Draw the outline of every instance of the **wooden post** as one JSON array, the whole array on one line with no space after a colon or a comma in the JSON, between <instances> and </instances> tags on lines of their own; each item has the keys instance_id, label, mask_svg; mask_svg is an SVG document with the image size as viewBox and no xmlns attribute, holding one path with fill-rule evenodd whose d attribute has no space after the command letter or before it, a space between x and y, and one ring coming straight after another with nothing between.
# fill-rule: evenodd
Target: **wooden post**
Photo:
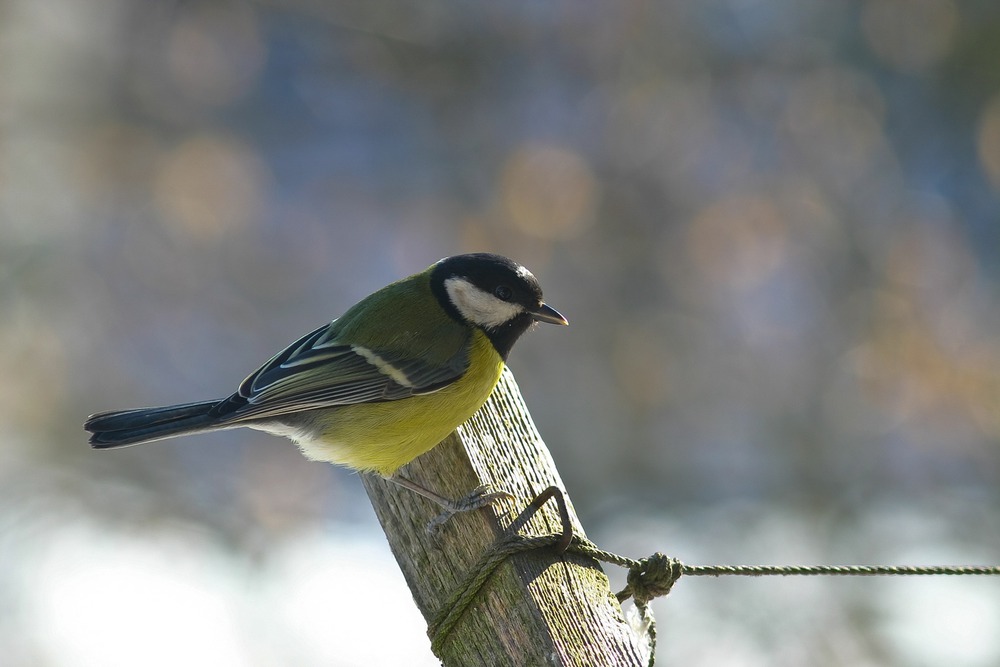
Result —
<instances>
[{"instance_id":1,"label":"wooden post","mask_svg":"<svg viewBox=\"0 0 1000 667\"><path fill-rule=\"evenodd\" d=\"M487 404L451 437L401 470L402 475L449 498L459 498L483 483L511 494L515 500L500 500L491 507L454 516L433 538L424 529L440 508L418 495L371 475L365 475L365 486L416 603L429 623L450 597L480 556L494 544L514 517L539 493L551 485L564 488L553 462L532 421L512 375L506 370ZM644 666L648 649L645 637L637 637L628 625L598 562L576 554L556 554L552 548L515 554L497 569L437 653L445 667L560 665L565 667ZM525 534L548 534L562 531L559 516L551 502L542 508L521 532ZM582 535L582 528L567 495L573 530Z\"/></svg>"}]
</instances>

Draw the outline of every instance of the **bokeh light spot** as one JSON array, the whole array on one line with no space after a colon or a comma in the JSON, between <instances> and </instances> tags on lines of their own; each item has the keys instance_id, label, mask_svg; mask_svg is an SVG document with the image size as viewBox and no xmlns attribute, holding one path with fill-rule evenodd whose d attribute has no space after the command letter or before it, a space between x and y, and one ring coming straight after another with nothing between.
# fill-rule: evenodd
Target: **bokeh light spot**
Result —
<instances>
[{"instance_id":1,"label":"bokeh light spot","mask_svg":"<svg viewBox=\"0 0 1000 667\"><path fill-rule=\"evenodd\" d=\"M631 402L642 408L656 408L665 402L669 395L668 360L664 347L662 333L636 323L617 328L612 352L612 358L615 375L620 386Z\"/></svg>"},{"instance_id":2,"label":"bokeh light spot","mask_svg":"<svg viewBox=\"0 0 1000 667\"><path fill-rule=\"evenodd\" d=\"M787 126L798 149L825 173L851 188L868 177L878 166L878 179L886 178L885 158L890 155L884 134L885 101L879 89L870 78L848 68L835 67L815 72L799 81L791 88L785 113Z\"/></svg>"},{"instance_id":3,"label":"bokeh light spot","mask_svg":"<svg viewBox=\"0 0 1000 667\"><path fill-rule=\"evenodd\" d=\"M887 65L904 72L917 72L938 63L947 55L952 43L958 20L956 8L950 0L871 0L864 5L861 21L864 36L875 55Z\"/></svg>"},{"instance_id":4,"label":"bokeh light spot","mask_svg":"<svg viewBox=\"0 0 1000 667\"><path fill-rule=\"evenodd\" d=\"M249 6L238 3L228 3L223 9L216 5L201 6L198 10L183 12L173 28L168 42L167 61L170 74L174 81L187 96L200 103L212 106L223 105L241 96L253 86L264 61L266 52L259 34L255 13Z\"/></svg>"},{"instance_id":5,"label":"bokeh light spot","mask_svg":"<svg viewBox=\"0 0 1000 667\"><path fill-rule=\"evenodd\" d=\"M527 145L518 149L508 158L503 170L501 188L504 211L517 229L531 236L548 239L565 239L577 236L592 222L597 190L597 186L589 165L579 154L563 148L543 145Z\"/></svg>"},{"instance_id":6,"label":"bokeh light spot","mask_svg":"<svg viewBox=\"0 0 1000 667\"><path fill-rule=\"evenodd\" d=\"M988 105L982 115L979 125L977 145L980 161L988 179L994 189L1000 190L1000 95L996 95Z\"/></svg>"},{"instance_id":7,"label":"bokeh light spot","mask_svg":"<svg viewBox=\"0 0 1000 667\"><path fill-rule=\"evenodd\" d=\"M265 164L250 147L232 139L215 136L203 136L191 139L183 143L167 155L156 177L154 197L164 221L171 229L202 240L216 239L246 226L260 216L266 205L270 176Z\"/></svg>"},{"instance_id":8,"label":"bokeh light spot","mask_svg":"<svg viewBox=\"0 0 1000 667\"><path fill-rule=\"evenodd\" d=\"M688 239L691 256L700 272L712 280L740 290L753 289L766 280L784 261L787 248L787 229L784 221L770 200L754 196L736 196L720 200L703 209L691 223Z\"/></svg>"}]
</instances>

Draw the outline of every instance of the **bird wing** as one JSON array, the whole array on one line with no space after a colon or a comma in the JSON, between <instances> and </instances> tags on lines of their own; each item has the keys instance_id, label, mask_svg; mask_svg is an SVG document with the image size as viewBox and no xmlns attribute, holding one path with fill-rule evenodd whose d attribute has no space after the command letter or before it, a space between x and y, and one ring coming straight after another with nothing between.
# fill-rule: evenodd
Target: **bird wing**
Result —
<instances>
[{"instance_id":1,"label":"bird wing","mask_svg":"<svg viewBox=\"0 0 1000 667\"><path fill-rule=\"evenodd\" d=\"M471 336L464 336L444 363L433 363L420 358L409 358L388 349L375 349L338 340L336 321L315 330L293 343L244 380L237 392L216 407L218 417L231 417L236 420L265 418L311 409L361 403L390 401L439 390L461 377L468 367Z\"/></svg>"}]
</instances>

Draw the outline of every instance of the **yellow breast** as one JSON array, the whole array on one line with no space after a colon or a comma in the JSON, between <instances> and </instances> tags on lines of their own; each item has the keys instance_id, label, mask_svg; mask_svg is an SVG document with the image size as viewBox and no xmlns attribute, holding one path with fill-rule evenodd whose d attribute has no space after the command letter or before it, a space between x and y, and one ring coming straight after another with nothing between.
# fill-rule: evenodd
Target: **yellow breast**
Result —
<instances>
[{"instance_id":1,"label":"yellow breast","mask_svg":"<svg viewBox=\"0 0 1000 667\"><path fill-rule=\"evenodd\" d=\"M471 342L469 370L455 382L435 392L394 401L341 406L317 412L312 433L294 436L304 455L311 459L326 461L364 471L374 471L386 476L392 475L397 469L435 446L483 405L498 382L504 363L486 336L477 329Z\"/></svg>"}]
</instances>

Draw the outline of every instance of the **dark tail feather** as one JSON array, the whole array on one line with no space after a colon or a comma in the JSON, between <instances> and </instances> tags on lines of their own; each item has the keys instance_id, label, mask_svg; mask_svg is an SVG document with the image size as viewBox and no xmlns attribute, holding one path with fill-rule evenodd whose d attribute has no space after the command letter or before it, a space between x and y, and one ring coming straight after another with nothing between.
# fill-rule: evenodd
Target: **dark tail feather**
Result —
<instances>
[{"instance_id":1,"label":"dark tail feather","mask_svg":"<svg viewBox=\"0 0 1000 667\"><path fill-rule=\"evenodd\" d=\"M225 428L220 419L212 410L220 401L211 401L155 408L148 408L100 413L90 416L84 425L85 430L91 432L90 444L97 449L122 447L181 435Z\"/></svg>"}]
</instances>

